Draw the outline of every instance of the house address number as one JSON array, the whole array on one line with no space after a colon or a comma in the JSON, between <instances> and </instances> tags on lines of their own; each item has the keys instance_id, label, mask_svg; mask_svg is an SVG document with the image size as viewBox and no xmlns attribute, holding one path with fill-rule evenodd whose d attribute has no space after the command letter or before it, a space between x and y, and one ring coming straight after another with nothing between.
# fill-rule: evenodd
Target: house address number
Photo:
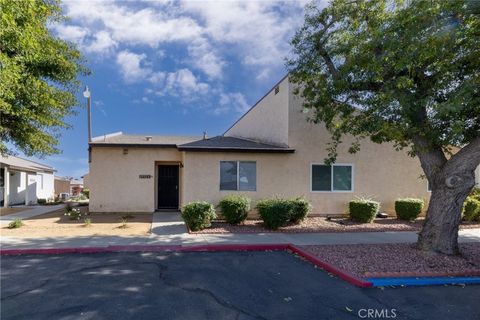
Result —
<instances>
[{"instance_id":1,"label":"house address number","mask_svg":"<svg viewBox=\"0 0 480 320\"><path fill-rule=\"evenodd\" d=\"M148 179L152 178L152 175L139 175L139 178L142 179Z\"/></svg>"}]
</instances>

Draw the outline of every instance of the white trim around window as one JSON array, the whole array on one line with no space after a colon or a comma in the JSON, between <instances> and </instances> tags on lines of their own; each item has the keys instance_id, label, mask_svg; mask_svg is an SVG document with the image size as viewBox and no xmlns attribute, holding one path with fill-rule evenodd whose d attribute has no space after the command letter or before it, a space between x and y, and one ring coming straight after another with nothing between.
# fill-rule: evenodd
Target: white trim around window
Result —
<instances>
[{"instance_id":1,"label":"white trim around window","mask_svg":"<svg viewBox=\"0 0 480 320\"><path fill-rule=\"evenodd\" d=\"M315 163L310 163L310 178L309 182L310 186L310 192L313 193L353 193L354 191L355 179L355 168L353 163L336 163L332 165L331 164L332 169L331 174L331 180L330 184L331 190L327 190L321 191L317 190L313 190L313 166L316 165L322 165L326 166L324 162L319 163L317 162L313 162ZM333 173L333 167L335 167L336 166L350 166L351 168L351 190L333 190L333 181L334 177Z\"/></svg>"}]
</instances>

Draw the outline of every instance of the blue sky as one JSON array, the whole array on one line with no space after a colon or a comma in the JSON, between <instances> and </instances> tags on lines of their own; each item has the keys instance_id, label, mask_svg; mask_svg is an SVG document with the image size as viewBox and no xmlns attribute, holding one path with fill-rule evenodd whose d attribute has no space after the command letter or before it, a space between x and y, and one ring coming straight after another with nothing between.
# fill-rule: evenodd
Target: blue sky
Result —
<instances>
[{"instance_id":1,"label":"blue sky","mask_svg":"<svg viewBox=\"0 0 480 320\"><path fill-rule=\"evenodd\" d=\"M243 113L286 74L284 62L289 53L289 41L303 21L303 8L306 2L248 1L148 1L141 2L124 1L76 1L63 2L64 13L69 19L64 23L52 26L52 31L62 38L77 44L87 60L87 64L93 74L80 80L90 87L92 94L93 136L120 131L131 134L174 135L201 135L205 129L209 136L221 134ZM76 109L77 114L66 119L72 128L62 132L60 143L61 154L38 160L56 168L59 175L78 177L88 172L86 107L82 106ZM79 92L80 101L85 101Z\"/></svg>"}]
</instances>

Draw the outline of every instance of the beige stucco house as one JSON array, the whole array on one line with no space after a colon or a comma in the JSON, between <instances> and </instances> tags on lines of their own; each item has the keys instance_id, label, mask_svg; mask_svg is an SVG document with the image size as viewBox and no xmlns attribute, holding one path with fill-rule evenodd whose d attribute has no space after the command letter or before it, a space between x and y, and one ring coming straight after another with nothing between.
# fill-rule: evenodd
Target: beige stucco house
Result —
<instances>
[{"instance_id":1,"label":"beige stucco house","mask_svg":"<svg viewBox=\"0 0 480 320\"><path fill-rule=\"evenodd\" d=\"M365 140L359 153L351 155L348 151L349 139L345 138L339 150L337 161L333 166L325 166L323 162L327 155L326 147L331 137L324 126L311 124L305 120L309 113L304 113L301 99L294 95L292 86L286 76L222 135L214 138L174 136L146 136L117 133L94 138L90 144L90 168L89 172L90 210L94 212L150 212L163 209L177 209L190 201L203 200L216 204L227 194L245 194L254 201L268 197L289 197L304 196L313 204L313 214L341 214L345 212L347 202L356 197L370 197L381 202L382 210L392 214L395 199L399 197L419 197L428 201L427 181L421 178L423 173L418 160L410 157L404 152L398 152L389 144L375 144Z\"/></svg>"}]
</instances>

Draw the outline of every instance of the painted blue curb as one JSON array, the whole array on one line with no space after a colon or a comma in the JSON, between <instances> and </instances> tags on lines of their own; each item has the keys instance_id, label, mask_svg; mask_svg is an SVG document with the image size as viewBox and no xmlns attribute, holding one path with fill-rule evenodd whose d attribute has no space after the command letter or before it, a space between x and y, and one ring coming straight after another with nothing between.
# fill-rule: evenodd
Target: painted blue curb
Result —
<instances>
[{"instance_id":1,"label":"painted blue curb","mask_svg":"<svg viewBox=\"0 0 480 320\"><path fill-rule=\"evenodd\" d=\"M369 278L365 280L372 282L373 287L388 286L423 286L442 285L465 284L480 284L480 277L397 277L395 278Z\"/></svg>"}]
</instances>

